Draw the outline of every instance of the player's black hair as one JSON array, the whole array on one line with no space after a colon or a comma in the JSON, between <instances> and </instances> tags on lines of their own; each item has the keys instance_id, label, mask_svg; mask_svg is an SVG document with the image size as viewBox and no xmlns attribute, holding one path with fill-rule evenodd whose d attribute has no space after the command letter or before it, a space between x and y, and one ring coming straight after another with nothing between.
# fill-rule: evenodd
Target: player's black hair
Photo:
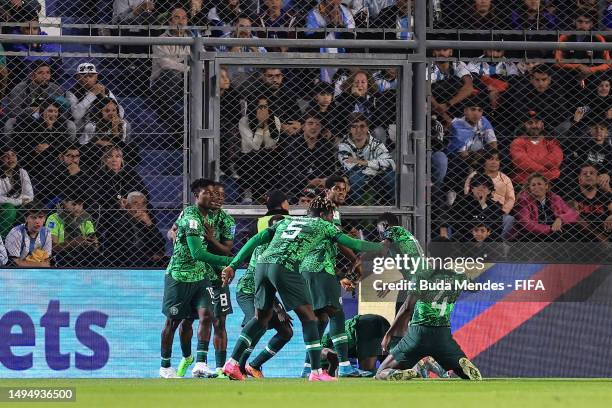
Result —
<instances>
[{"instance_id":1,"label":"player's black hair","mask_svg":"<svg viewBox=\"0 0 612 408\"><path fill-rule=\"evenodd\" d=\"M277 222L284 219L285 217L285 216L281 214L277 214L273 216L268 220L268 227L272 226L273 225Z\"/></svg>"},{"instance_id":2,"label":"player's black hair","mask_svg":"<svg viewBox=\"0 0 612 408\"><path fill-rule=\"evenodd\" d=\"M208 179L201 178L193 181L190 186L190 191L191 189L192 194L196 195L203 189L209 186L215 186L215 181Z\"/></svg>"},{"instance_id":3,"label":"player's black hair","mask_svg":"<svg viewBox=\"0 0 612 408\"><path fill-rule=\"evenodd\" d=\"M346 183L346 180L341 176L336 174L326 178L325 187L326 189L330 189L336 185L334 184L340 182L342 183Z\"/></svg>"},{"instance_id":4,"label":"player's black hair","mask_svg":"<svg viewBox=\"0 0 612 408\"><path fill-rule=\"evenodd\" d=\"M308 211L308 215L315 217L319 217L326 214L333 213L336 207L332 201L325 197L316 197L310 204Z\"/></svg>"},{"instance_id":5,"label":"player's black hair","mask_svg":"<svg viewBox=\"0 0 612 408\"><path fill-rule=\"evenodd\" d=\"M399 218L395 215L389 212L386 212L382 214L377 218L377 223L383 222L385 223L389 226L396 226L400 225Z\"/></svg>"}]
</instances>

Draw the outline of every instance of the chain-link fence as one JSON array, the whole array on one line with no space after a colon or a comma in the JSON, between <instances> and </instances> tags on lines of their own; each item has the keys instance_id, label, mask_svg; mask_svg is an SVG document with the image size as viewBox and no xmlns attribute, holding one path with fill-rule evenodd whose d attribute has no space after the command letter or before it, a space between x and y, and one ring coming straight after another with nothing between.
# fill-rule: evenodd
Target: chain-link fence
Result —
<instances>
[{"instance_id":1,"label":"chain-link fence","mask_svg":"<svg viewBox=\"0 0 612 408\"><path fill-rule=\"evenodd\" d=\"M278 189L285 191L290 198L290 204L297 204L303 196L318 194L325 189L325 180L332 175L343 175L351 185L346 204L366 206L395 206L397 117L398 108L397 95L398 71L394 68L370 69L337 67L313 68L284 68L273 66L254 69L249 66L221 66L220 79L220 124L221 168L230 203L262 204L267 191Z\"/></svg>"},{"instance_id":2,"label":"chain-link fence","mask_svg":"<svg viewBox=\"0 0 612 408\"><path fill-rule=\"evenodd\" d=\"M554 59L514 59L505 57L503 51L486 50L480 58L451 58L453 49L433 50L434 59L429 70L431 93L431 167L432 239L436 253L463 253L470 251L487 255L491 261L576 262L610 262L609 242L612 233L612 191L610 183L612 148L609 132L612 109L610 94L610 61L608 53L587 59L568 59L563 52L557 51Z\"/></svg>"},{"instance_id":3,"label":"chain-link fence","mask_svg":"<svg viewBox=\"0 0 612 408\"><path fill-rule=\"evenodd\" d=\"M53 53L13 52L6 56L7 86L2 108L2 178L0 196L0 233L10 256L18 266L38 266L49 262L42 252L32 255L29 246L44 248L53 256L53 264L59 267L165 267L167 252L165 234L183 207L184 161L186 114L186 61L178 57L169 57L162 46L152 46L153 59L145 55L100 56L96 57Z\"/></svg>"}]
</instances>

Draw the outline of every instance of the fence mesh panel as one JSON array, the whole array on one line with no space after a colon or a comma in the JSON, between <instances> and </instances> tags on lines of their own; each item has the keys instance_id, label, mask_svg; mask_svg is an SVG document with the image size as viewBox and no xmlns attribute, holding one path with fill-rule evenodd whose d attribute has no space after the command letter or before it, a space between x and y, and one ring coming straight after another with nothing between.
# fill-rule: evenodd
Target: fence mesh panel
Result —
<instances>
[{"instance_id":1,"label":"fence mesh panel","mask_svg":"<svg viewBox=\"0 0 612 408\"><path fill-rule=\"evenodd\" d=\"M153 46L152 55L132 56L81 57L65 55L23 53L7 55L8 85L3 103L2 160L2 190L0 194L0 233L8 249L19 251L23 247L20 227L31 207L45 210L45 224L51 235L55 265L62 267L108 267L165 266L166 248L166 233L183 206L183 154L185 134L185 95L186 71L180 62L161 58L162 52ZM25 223L28 228L39 228L30 220Z\"/></svg>"},{"instance_id":2,"label":"fence mesh panel","mask_svg":"<svg viewBox=\"0 0 612 408\"><path fill-rule=\"evenodd\" d=\"M348 205L395 205L395 182L396 156L395 152L397 104L396 100L397 74L396 69L325 68L317 69L268 67L259 69L233 65L222 67L220 75L221 99L221 132L220 136L222 177L230 202L261 204L266 192L276 188L285 191L294 205L301 197L317 194L325 188L325 178L335 174L345 175L351 187L347 200Z\"/></svg>"},{"instance_id":3,"label":"fence mesh panel","mask_svg":"<svg viewBox=\"0 0 612 408\"><path fill-rule=\"evenodd\" d=\"M559 51L545 60L507 59L502 51L485 51L481 57L452 59L452 50L433 50L434 60L429 71L431 90L431 109L432 239L437 252L469 250L488 254L493 260L557 262L610 262L608 242L612 231L612 193L610 182L612 147L609 135L609 124L611 119L609 58L569 60Z\"/></svg>"}]
</instances>

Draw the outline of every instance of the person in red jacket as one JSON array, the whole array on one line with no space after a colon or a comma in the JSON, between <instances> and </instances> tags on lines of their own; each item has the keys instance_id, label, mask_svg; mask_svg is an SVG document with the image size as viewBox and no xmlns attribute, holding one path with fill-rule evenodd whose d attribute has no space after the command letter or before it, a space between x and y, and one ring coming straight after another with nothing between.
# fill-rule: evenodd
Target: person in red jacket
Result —
<instances>
[{"instance_id":1,"label":"person in red jacket","mask_svg":"<svg viewBox=\"0 0 612 408\"><path fill-rule=\"evenodd\" d=\"M569 242L582 241L584 234L578 223L580 214L571 207L558 195L549 191L549 182L542 174L534 173L527 177L524 189L519 196L517 213L518 229L516 238L521 241Z\"/></svg>"},{"instance_id":2,"label":"person in red jacket","mask_svg":"<svg viewBox=\"0 0 612 408\"><path fill-rule=\"evenodd\" d=\"M520 136L513 140L510 146L510 153L513 164L513 170L511 174L514 183L523 184L531 173L537 172L542 174L547 180L552 181L560 177L560 169L564 156L560 145L556 139L545 137L543 133L544 129L544 122L537 112L529 111L526 116L524 121L525 135Z\"/></svg>"}]
</instances>

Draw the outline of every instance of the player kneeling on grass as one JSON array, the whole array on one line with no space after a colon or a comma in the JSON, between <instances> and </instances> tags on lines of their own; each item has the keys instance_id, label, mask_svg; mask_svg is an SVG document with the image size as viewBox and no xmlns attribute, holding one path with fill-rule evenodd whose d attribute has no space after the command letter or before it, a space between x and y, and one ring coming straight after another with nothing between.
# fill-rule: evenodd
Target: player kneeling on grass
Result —
<instances>
[{"instance_id":1,"label":"player kneeling on grass","mask_svg":"<svg viewBox=\"0 0 612 408\"><path fill-rule=\"evenodd\" d=\"M438 271L423 271L413 276L419 288L418 281L426 279L431 283L438 283L443 282L450 285L453 290L426 291L416 290L409 295L384 338L381 346L386 350L392 337L397 334L398 328L405 327L406 322L410 319L410 310L414 310L408 329L397 345L391 349L389 355L380 366L375 378L381 380L408 380L418 376L417 371L411 368L424 357L431 356L446 370L452 370L460 377L465 379L478 380L482 379L480 372L466 356L452 336L450 326L450 319L454 305L461 292L454 283L468 279L464 274L458 274L453 271L442 270Z\"/></svg>"},{"instance_id":2,"label":"player kneeling on grass","mask_svg":"<svg viewBox=\"0 0 612 408\"><path fill-rule=\"evenodd\" d=\"M251 347L247 348L242 355L239 362L240 366L242 372L256 378L263 378L262 365L274 356L289 342L293 335L291 319L281 304L275 301L273 306L274 312L269 324L268 329L275 329L278 333L272 337L264 350L249 363L247 362L253 350ZM253 253L247 269L237 284L236 296L238 304L244 313L244 318L242 324L242 328L255 316L255 278L254 276L258 257L264 252L268 245L264 244L257 247ZM284 215L277 214L271 217L268 221L267 227L274 225L277 222L285 218Z\"/></svg>"},{"instance_id":3,"label":"player kneeling on grass","mask_svg":"<svg viewBox=\"0 0 612 408\"><path fill-rule=\"evenodd\" d=\"M329 240L358 251L380 251L384 249L383 244L357 240L341 233L331 222L335 206L329 199L318 197L311 202L307 217L290 217L283 220L252 237L239 252L222 274L224 284L228 284L234 276L235 268L251 255L256 246L269 242L268 248L258 258L255 274L255 317L246 324L233 350L232 357L224 367L224 373L232 379L243 380L244 376L240 370L239 360L246 349L254 347L266 330L272 317L274 301L277 291L287 311L294 310L302 323L304 340L310 357L312 370L309 377L309 381L333 381L337 379L322 371L320 358L321 346L316 317L313 311L310 293L299 271L299 266L306 255L324 240Z\"/></svg>"},{"instance_id":4,"label":"player kneeling on grass","mask_svg":"<svg viewBox=\"0 0 612 408\"><path fill-rule=\"evenodd\" d=\"M201 237L205 234L204 225L208 223L208 209L213 192L213 183L208 180L198 179L192 183L191 189L196 201L196 205L185 208L177 221L178 228L172 256L166 271L162 312L167 317L161 338L161 361L160 376L164 378L177 378L177 373L171 368L171 359L172 347L175 331L183 319L191 319L197 313L201 327L208 327L208 333L198 333L198 340L202 339L207 345L210 339L210 322L212 318L212 301L207 290L208 282L203 278L210 264L225 265L231 261L231 257L218 256L208 253ZM180 366L182 376L194 359L191 354L191 333L187 341L181 341L183 356Z\"/></svg>"}]
</instances>

